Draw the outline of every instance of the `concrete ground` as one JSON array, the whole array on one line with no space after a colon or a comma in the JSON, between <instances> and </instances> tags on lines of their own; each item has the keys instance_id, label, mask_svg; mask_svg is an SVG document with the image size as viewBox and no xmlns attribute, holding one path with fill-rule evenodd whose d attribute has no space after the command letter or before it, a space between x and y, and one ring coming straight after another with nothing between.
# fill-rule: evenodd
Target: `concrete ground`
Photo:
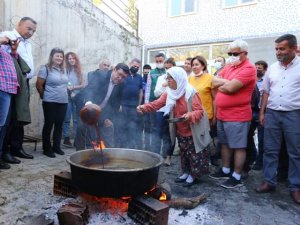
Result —
<instances>
[{"instance_id":1,"label":"concrete ground","mask_svg":"<svg viewBox=\"0 0 300 225\"><path fill-rule=\"evenodd\" d=\"M186 224L191 225L195 224L212 225L241 225L245 224L250 225L293 225L300 224L300 206L292 202L287 187L287 183L279 183L277 190L271 194L256 194L253 189L261 182L261 172L255 172L251 171L248 179L244 181L245 186L232 190L228 190L220 187L218 182L205 177L197 184L189 188L184 188L179 184L175 184L174 180L180 173L179 156L173 156L173 165L169 167L161 166L159 178L159 183L164 182L168 182L171 186L173 197L192 197L204 193L208 195L207 201L196 208L192 210L170 209L169 216L169 225ZM63 170L69 170L69 166L66 161L66 157L73 153L75 149L64 149L67 155L63 156L59 155L54 159L43 156L40 143L36 152L33 151L33 144L25 144L25 150L35 156L34 160L21 159L22 163L18 165L12 165L11 169L6 171L0 170L0 225L21 225L30 217L44 213L54 219L57 225L56 212L58 207L67 201L74 201L60 196L53 195L53 175ZM125 215L113 221L107 213L100 218L95 210L91 210L95 215L91 220L89 224L135 224L132 220Z\"/></svg>"}]
</instances>

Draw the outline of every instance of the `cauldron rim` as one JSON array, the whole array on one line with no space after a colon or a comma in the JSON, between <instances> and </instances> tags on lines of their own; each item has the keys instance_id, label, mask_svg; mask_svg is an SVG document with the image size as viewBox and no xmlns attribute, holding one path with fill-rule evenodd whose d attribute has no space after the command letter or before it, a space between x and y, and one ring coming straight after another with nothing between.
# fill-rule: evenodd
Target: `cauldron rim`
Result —
<instances>
[{"instance_id":1,"label":"cauldron rim","mask_svg":"<svg viewBox=\"0 0 300 225\"><path fill-rule=\"evenodd\" d=\"M163 162L163 157L160 155L156 153L148 151L135 149L123 148L105 148L102 150L115 150L117 149L127 151L132 151L142 153L156 157L159 161L159 162L154 165L149 166L147 167L139 168L125 169L127 170L122 169L118 169L102 168L92 168L85 166L82 165L78 163L73 162L71 159L71 157L77 154L79 154L83 152L97 151L99 150L89 149L88 149L77 151L68 156L66 160L68 164L73 165L71 166L79 167L86 170L101 171L105 171L109 172L110 171L115 173L122 172L122 173L127 172L132 172L148 170L152 168L159 167Z\"/></svg>"}]
</instances>

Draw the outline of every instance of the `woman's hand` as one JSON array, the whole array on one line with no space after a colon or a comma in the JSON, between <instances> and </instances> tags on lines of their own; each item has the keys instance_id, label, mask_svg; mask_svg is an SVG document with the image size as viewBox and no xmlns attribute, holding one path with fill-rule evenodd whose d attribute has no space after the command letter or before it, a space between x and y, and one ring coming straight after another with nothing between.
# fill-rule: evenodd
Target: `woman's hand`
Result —
<instances>
[{"instance_id":1,"label":"woman's hand","mask_svg":"<svg viewBox=\"0 0 300 225\"><path fill-rule=\"evenodd\" d=\"M183 120L186 121L190 120L190 114L188 113L185 114L180 117L185 119Z\"/></svg>"}]
</instances>

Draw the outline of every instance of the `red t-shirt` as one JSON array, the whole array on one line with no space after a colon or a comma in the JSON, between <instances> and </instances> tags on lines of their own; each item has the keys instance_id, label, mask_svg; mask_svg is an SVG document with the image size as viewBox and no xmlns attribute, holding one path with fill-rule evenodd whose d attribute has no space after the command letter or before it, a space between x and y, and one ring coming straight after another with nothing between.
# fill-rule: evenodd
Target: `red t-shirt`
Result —
<instances>
[{"instance_id":1,"label":"red t-shirt","mask_svg":"<svg viewBox=\"0 0 300 225\"><path fill-rule=\"evenodd\" d=\"M226 94L219 91L216 96L215 103L217 107L217 119L224 121L240 122L251 121L252 117L251 104L250 105L252 93L254 89L256 80L256 69L254 65L250 63L248 59L237 66L227 65L218 75L228 80L232 80L235 79L241 81L244 86L240 90L233 94Z\"/></svg>"}]
</instances>

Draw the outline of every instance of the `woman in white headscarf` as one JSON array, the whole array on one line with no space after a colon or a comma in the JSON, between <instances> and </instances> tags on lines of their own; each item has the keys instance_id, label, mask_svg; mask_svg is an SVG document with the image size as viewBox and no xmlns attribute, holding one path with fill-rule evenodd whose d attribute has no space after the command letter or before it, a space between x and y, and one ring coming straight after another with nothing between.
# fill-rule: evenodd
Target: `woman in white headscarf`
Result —
<instances>
[{"instance_id":1,"label":"woman in white headscarf","mask_svg":"<svg viewBox=\"0 0 300 225\"><path fill-rule=\"evenodd\" d=\"M156 111L160 109L160 111L164 111L164 115L170 115L170 118L181 118L180 122L170 124L170 132L172 141L175 141L175 133L177 137L180 150L182 172L182 175L176 178L175 183L183 183L183 186L188 187L194 184L196 180L200 178L204 174L209 173L209 152L207 148L210 141L209 128L209 122L206 114L203 108L199 95L195 90L188 82L186 72L180 67L171 67L167 72L167 76L168 86L166 92L157 100L137 107L137 112L142 113L146 113Z\"/></svg>"}]
</instances>

